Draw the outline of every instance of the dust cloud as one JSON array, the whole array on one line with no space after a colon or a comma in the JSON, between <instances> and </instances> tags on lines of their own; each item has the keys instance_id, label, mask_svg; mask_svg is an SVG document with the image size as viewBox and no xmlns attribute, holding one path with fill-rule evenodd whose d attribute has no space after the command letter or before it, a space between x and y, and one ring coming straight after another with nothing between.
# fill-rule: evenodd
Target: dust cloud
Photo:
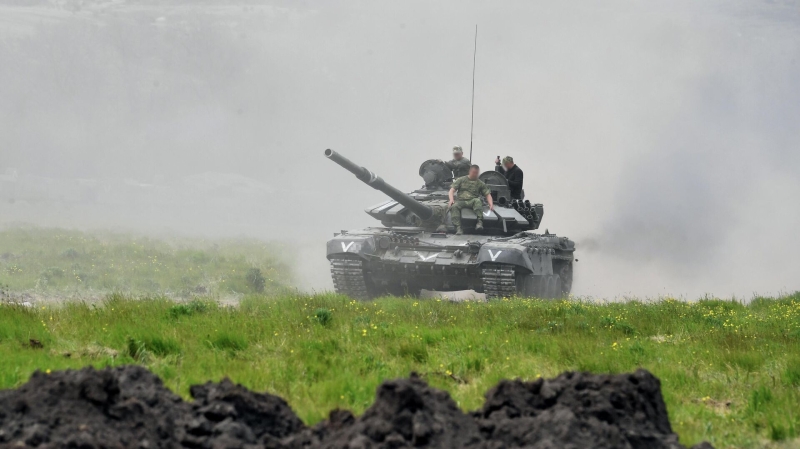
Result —
<instances>
[{"instance_id":1,"label":"dust cloud","mask_svg":"<svg viewBox=\"0 0 800 449\"><path fill-rule=\"evenodd\" d=\"M292 242L300 288L317 291L331 288L323 243L335 231L374 224L362 210L384 198L323 157L324 148L335 149L405 191L421 185L416 169L425 158L446 158L454 143L469 148L472 42L475 23L479 24L473 161L490 170L496 155L512 155L525 172L527 197L545 204L544 228L579 242L575 294L597 298L773 294L797 289L800 181L800 1L556 2L442 2L132 1L0 1L0 222L207 236L246 236Z\"/></svg>"}]
</instances>

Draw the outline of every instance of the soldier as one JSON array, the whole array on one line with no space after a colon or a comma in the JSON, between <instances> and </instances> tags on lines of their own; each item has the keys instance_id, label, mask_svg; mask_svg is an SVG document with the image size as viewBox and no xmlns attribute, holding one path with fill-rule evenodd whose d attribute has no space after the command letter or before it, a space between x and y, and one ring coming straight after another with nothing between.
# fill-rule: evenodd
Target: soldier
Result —
<instances>
[{"instance_id":1,"label":"soldier","mask_svg":"<svg viewBox=\"0 0 800 449\"><path fill-rule=\"evenodd\" d=\"M493 211L493 201L490 190L482 181L478 179L480 167L476 165L471 165L467 176L460 177L454 181L449 192L449 205L451 208L451 218L453 223L456 228L456 235L462 235L463 233L461 222L461 210L464 208L469 208L473 210L477 217L476 231L483 231L483 204L480 197L485 197L489 205L489 210ZM453 198L457 191L458 197L457 201Z\"/></svg>"},{"instance_id":2,"label":"soldier","mask_svg":"<svg viewBox=\"0 0 800 449\"><path fill-rule=\"evenodd\" d=\"M512 199L523 199L523 172L514 162L513 158L509 155L502 159L502 166L499 155L495 161L496 166L495 171L504 175L508 182Z\"/></svg>"},{"instance_id":3,"label":"soldier","mask_svg":"<svg viewBox=\"0 0 800 449\"><path fill-rule=\"evenodd\" d=\"M453 173L454 180L461 177L467 176L470 168L471 163L469 159L463 157L463 149L459 146L455 146L453 149L453 160L444 163Z\"/></svg>"}]
</instances>

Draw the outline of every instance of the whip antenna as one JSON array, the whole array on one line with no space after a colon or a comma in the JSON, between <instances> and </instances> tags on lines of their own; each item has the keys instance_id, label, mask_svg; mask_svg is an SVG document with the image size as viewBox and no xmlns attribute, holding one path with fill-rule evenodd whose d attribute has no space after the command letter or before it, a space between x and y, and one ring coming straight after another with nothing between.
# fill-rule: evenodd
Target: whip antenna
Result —
<instances>
[{"instance_id":1,"label":"whip antenna","mask_svg":"<svg viewBox=\"0 0 800 449\"><path fill-rule=\"evenodd\" d=\"M473 61L472 86L471 118L470 143L470 163L472 163L473 136L474 120L474 111L475 77L476 56L477 48L477 37L478 27L476 23L475 31Z\"/></svg>"}]
</instances>

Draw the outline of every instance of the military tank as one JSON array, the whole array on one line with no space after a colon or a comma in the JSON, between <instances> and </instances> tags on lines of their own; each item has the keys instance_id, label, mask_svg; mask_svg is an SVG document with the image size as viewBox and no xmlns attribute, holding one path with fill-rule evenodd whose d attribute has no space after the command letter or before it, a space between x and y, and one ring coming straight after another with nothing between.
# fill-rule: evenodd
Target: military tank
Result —
<instances>
[{"instance_id":1,"label":"military tank","mask_svg":"<svg viewBox=\"0 0 800 449\"><path fill-rule=\"evenodd\" d=\"M568 295L572 286L575 242L548 232L536 233L544 214L543 205L526 200L512 199L507 181L500 173L488 171L479 175L489 188L495 205L493 212L484 204L484 231L475 233L477 217L472 210L462 209L462 227L465 235L455 235L448 208L448 194L452 180L452 173L441 160L429 160L422 163L418 172L425 184L419 189L407 194L388 184L380 177L328 148L324 156L352 173L361 181L387 195L391 199L366 209L366 213L381 222L381 226L338 232L326 245L335 292L364 300L387 294L417 296L421 290L446 291L475 290L490 299L518 296L525 297L554 298Z\"/></svg>"}]
</instances>

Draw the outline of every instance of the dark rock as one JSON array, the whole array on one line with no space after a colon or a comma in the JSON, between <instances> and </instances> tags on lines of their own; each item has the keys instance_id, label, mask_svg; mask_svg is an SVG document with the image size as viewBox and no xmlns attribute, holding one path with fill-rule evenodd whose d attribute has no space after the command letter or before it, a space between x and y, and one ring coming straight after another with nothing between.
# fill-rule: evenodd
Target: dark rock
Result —
<instances>
[{"instance_id":1,"label":"dark rock","mask_svg":"<svg viewBox=\"0 0 800 449\"><path fill-rule=\"evenodd\" d=\"M676 435L672 433L658 379L644 369L628 375L596 375L584 373L564 373L554 379L525 382L519 380L502 381L487 393L485 407L473 413L485 438L500 441L511 447L526 446L536 447L543 441L554 441L565 447L626 448L638 449L653 448L680 448Z\"/></svg>"},{"instance_id":2,"label":"dark rock","mask_svg":"<svg viewBox=\"0 0 800 449\"><path fill-rule=\"evenodd\" d=\"M525 448L538 449L575 448L682 449L669 423L658 380L644 369L627 375L595 375L583 373L565 373L554 379L525 382L519 380L503 381L489 391L483 408L465 415L446 392L432 388L416 376L384 382L378 389L375 403L358 419L348 411L333 410L326 421L308 429L281 397L253 392L228 380L190 387L194 402L188 404L164 387L160 379L142 367L128 366L98 370L89 368L44 374L36 371L28 382L15 390L0 391L0 447L69 448L123 448L274 449L311 448L390 449L411 447L497 449ZM707 442L692 449L713 449Z\"/></svg>"},{"instance_id":3,"label":"dark rock","mask_svg":"<svg viewBox=\"0 0 800 449\"><path fill-rule=\"evenodd\" d=\"M194 408L212 421L220 421L226 418L232 418L250 428L257 440L266 435L276 438L282 438L295 434L305 428L304 424L294 413L286 402L280 397L268 394L255 393L240 385L233 384L228 378L219 383L208 383L191 387L190 392L195 400Z\"/></svg>"},{"instance_id":4,"label":"dark rock","mask_svg":"<svg viewBox=\"0 0 800 449\"><path fill-rule=\"evenodd\" d=\"M89 368L56 372L49 374L36 371L28 382L15 390L0 393L0 408L6 411L0 422L1 441L11 446L24 444L29 447L131 447L134 442L149 441L152 448L171 447L170 441L174 441L175 420L189 415L191 408L163 386L160 378L138 365L100 370Z\"/></svg>"},{"instance_id":5,"label":"dark rock","mask_svg":"<svg viewBox=\"0 0 800 449\"><path fill-rule=\"evenodd\" d=\"M330 428L319 447L332 448L358 447L371 448L432 447L450 448L475 446L483 440L475 421L461 411L447 393L430 387L415 375L408 379L401 379L384 382L378 389L376 401L362 416L355 420L340 412L332 416L327 424Z\"/></svg>"}]
</instances>

